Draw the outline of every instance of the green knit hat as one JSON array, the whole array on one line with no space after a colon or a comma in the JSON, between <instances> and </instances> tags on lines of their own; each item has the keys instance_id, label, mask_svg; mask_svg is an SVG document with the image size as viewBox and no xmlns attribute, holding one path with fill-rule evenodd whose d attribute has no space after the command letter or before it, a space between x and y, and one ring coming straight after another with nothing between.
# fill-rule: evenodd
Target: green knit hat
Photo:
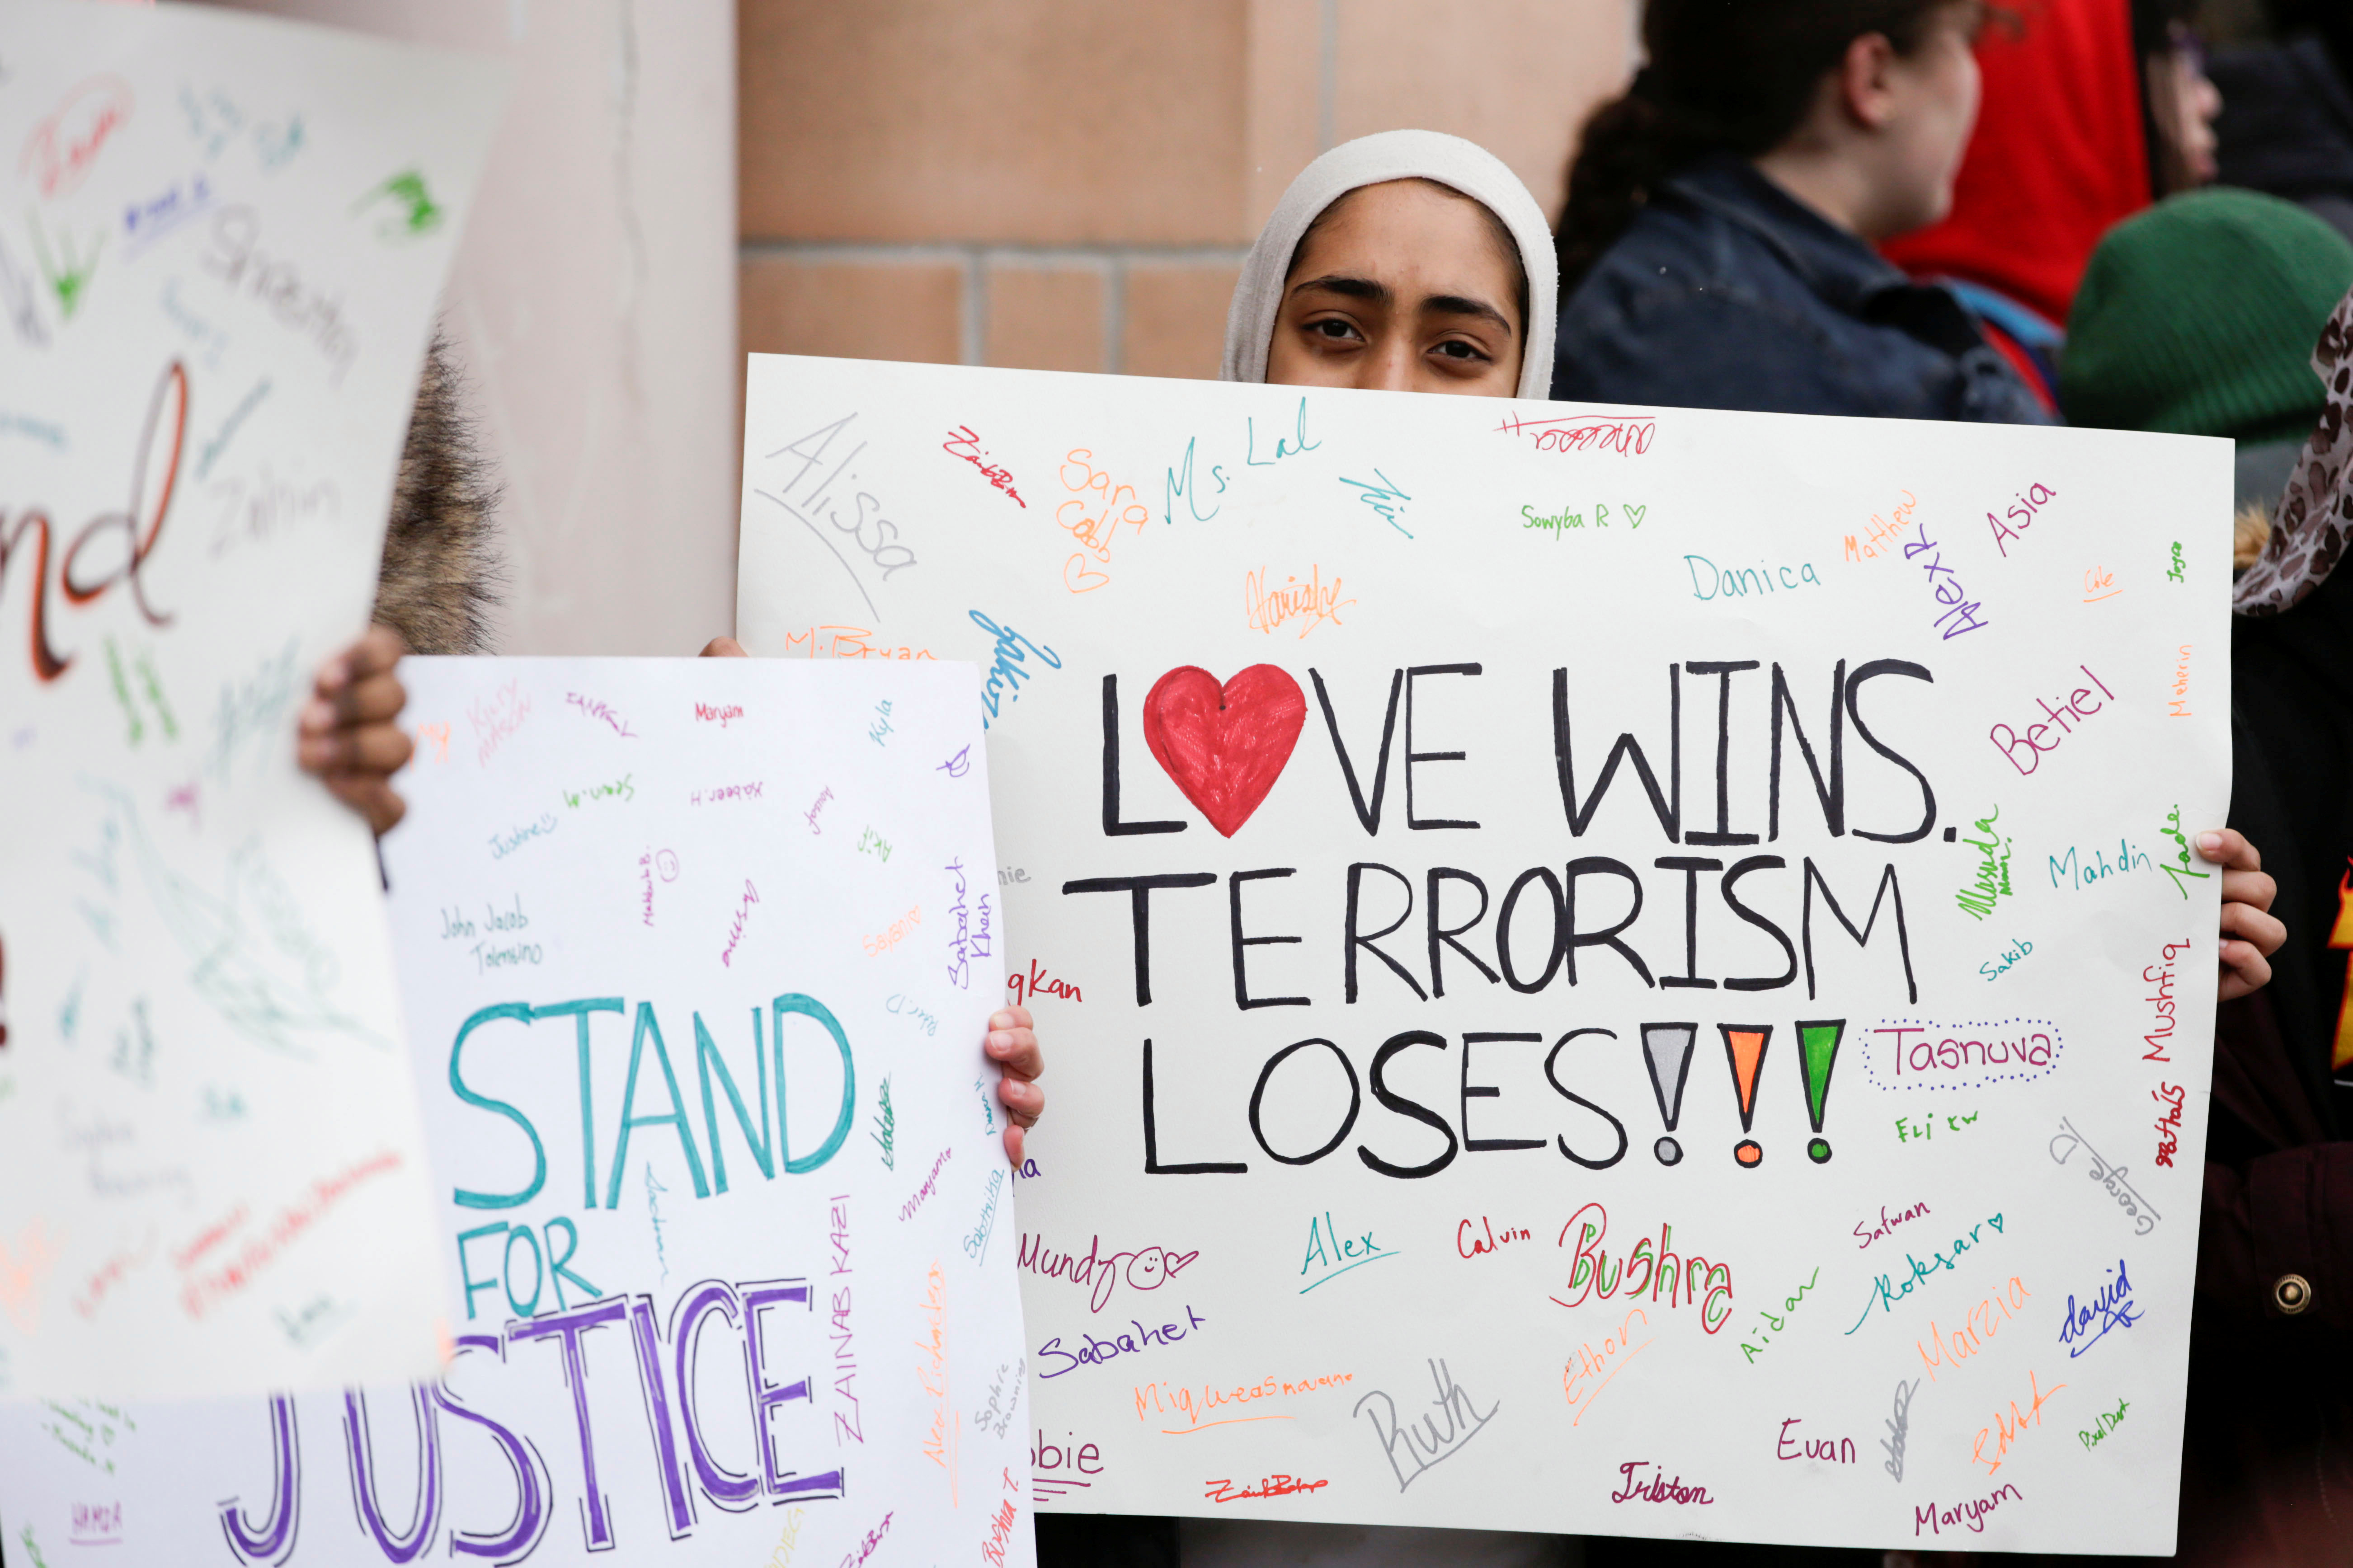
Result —
<instances>
[{"instance_id":1,"label":"green knit hat","mask_svg":"<svg viewBox=\"0 0 2353 1568\"><path fill-rule=\"evenodd\" d=\"M2353 281L2353 247L2328 224L2290 202L2243 189L2211 188L2172 197L2110 229L2094 253L2076 292L2061 361L2060 398L2066 417L2080 426L2223 437L2255 442L2301 437L2322 414L2326 391L2309 363L2322 329Z\"/></svg>"}]
</instances>

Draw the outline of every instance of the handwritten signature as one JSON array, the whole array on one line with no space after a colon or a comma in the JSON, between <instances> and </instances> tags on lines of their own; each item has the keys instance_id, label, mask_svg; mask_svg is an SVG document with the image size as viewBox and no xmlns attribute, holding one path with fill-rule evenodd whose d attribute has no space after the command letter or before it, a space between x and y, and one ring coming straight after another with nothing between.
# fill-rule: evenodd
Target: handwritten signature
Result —
<instances>
[{"instance_id":1,"label":"handwritten signature","mask_svg":"<svg viewBox=\"0 0 2353 1568\"><path fill-rule=\"evenodd\" d=\"M1424 1415L1411 1426L1399 1422L1395 1401L1387 1393L1376 1390L1359 1398L1353 1412L1368 1419L1403 1492L1423 1473L1460 1451L1500 1410L1500 1400L1483 1414L1477 1412L1469 1394L1452 1380L1445 1361L1435 1358L1427 1363L1437 1392L1430 1404L1439 1411L1439 1416ZM1441 1432L1438 1421L1441 1415L1446 1425Z\"/></svg>"},{"instance_id":2,"label":"handwritten signature","mask_svg":"<svg viewBox=\"0 0 2353 1568\"><path fill-rule=\"evenodd\" d=\"M949 439L942 445L944 450L970 463L996 488L1026 510L1026 502L1018 494L1009 471L1001 466L989 463L978 446L979 438L968 425L961 425L949 432Z\"/></svg>"},{"instance_id":3,"label":"handwritten signature","mask_svg":"<svg viewBox=\"0 0 2353 1568\"><path fill-rule=\"evenodd\" d=\"M1247 624L1250 629L1271 634L1292 619L1304 619L1298 635L1303 639L1324 622L1341 626L1340 611L1355 607L1356 599L1341 599L1342 580L1336 576L1329 586L1321 582L1320 566L1311 564L1311 578L1303 584L1293 575L1287 575L1284 584L1269 591L1265 585L1267 574L1264 569L1246 574L1245 598Z\"/></svg>"},{"instance_id":4,"label":"handwritten signature","mask_svg":"<svg viewBox=\"0 0 2353 1568\"><path fill-rule=\"evenodd\" d=\"M2060 1342L2068 1346L2070 1359L2078 1358L2113 1329L2129 1329L2142 1320L2132 1298L2132 1288L2124 1258L2114 1268L2115 1279L2105 1283L2087 1303L2082 1303L2071 1293L2059 1335Z\"/></svg>"},{"instance_id":5,"label":"handwritten signature","mask_svg":"<svg viewBox=\"0 0 2353 1568\"><path fill-rule=\"evenodd\" d=\"M1205 1499L1220 1503L1246 1499L1283 1497L1319 1489L1330 1484L1328 1479L1308 1480L1283 1473L1261 1479L1257 1488L1235 1489L1230 1479L1221 1479L1205 1482Z\"/></svg>"},{"instance_id":6,"label":"handwritten signature","mask_svg":"<svg viewBox=\"0 0 2353 1568\"><path fill-rule=\"evenodd\" d=\"M1908 1434L1908 1409L1919 1385L1919 1379L1915 1379L1908 1384L1899 1382L1894 1393L1892 1416L1884 1423L1890 1436L1879 1444L1889 1457L1882 1467L1900 1484L1904 1477L1904 1459Z\"/></svg>"}]
</instances>

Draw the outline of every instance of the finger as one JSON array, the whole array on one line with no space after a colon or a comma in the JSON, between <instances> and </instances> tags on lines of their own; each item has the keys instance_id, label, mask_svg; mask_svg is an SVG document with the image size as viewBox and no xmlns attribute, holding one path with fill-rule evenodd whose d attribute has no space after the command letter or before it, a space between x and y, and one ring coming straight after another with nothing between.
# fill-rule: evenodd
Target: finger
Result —
<instances>
[{"instance_id":1,"label":"finger","mask_svg":"<svg viewBox=\"0 0 2353 1568\"><path fill-rule=\"evenodd\" d=\"M2238 938L2255 948L2265 958L2284 945L2287 932L2284 922L2264 911L2243 903L2227 903L2222 906L2220 929L2225 938Z\"/></svg>"},{"instance_id":2,"label":"finger","mask_svg":"<svg viewBox=\"0 0 2353 1568\"><path fill-rule=\"evenodd\" d=\"M2261 910L2268 911L2276 896L2276 883L2268 874L2258 871L2226 871L2221 878L2221 896L2225 906L2234 903L2247 905Z\"/></svg>"},{"instance_id":3,"label":"finger","mask_svg":"<svg viewBox=\"0 0 2353 1568\"><path fill-rule=\"evenodd\" d=\"M331 696L315 699L305 706L299 723L300 733L319 735L341 725L389 721L396 718L405 707L406 691L396 674L380 673L350 682Z\"/></svg>"},{"instance_id":4,"label":"finger","mask_svg":"<svg viewBox=\"0 0 2353 1568\"><path fill-rule=\"evenodd\" d=\"M2200 834L2197 840L2200 854L2202 858L2231 870L2256 871L2261 869L2260 853L2236 830L2226 828Z\"/></svg>"},{"instance_id":5,"label":"finger","mask_svg":"<svg viewBox=\"0 0 2353 1568\"><path fill-rule=\"evenodd\" d=\"M989 1033L984 1045L988 1054L1023 1079L1032 1079L1043 1072L1042 1062L1034 1032L1034 1017L1026 1007L1012 1004L994 1014L989 1021Z\"/></svg>"},{"instance_id":6,"label":"finger","mask_svg":"<svg viewBox=\"0 0 2353 1568\"><path fill-rule=\"evenodd\" d=\"M746 650L734 637L721 637L712 639L699 656L703 658L723 657L749 658Z\"/></svg>"},{"instance_id":7,"label":"finger","mask_svg":"<svg viewBox=\"0 0 2353 1568\"><path fill-rule=\"evenodd\" d=\"M332 695L351 682L391 670L407 648L397 632L380 624L372 627L357 641L322 666L316 681L320 695Z\"/></svg>"},{"instance_id":8,"label":"finger","mask_svg":"<svg viewBox=\"0 0 2353 1568\"><path fill-rule=\"evenodd\" d=\"M1027 1027L994 1030L987 1037L985 1047L987 1055L1000 1064L1008 1078L1025 1080L1037 1079L1043 1071L1042 1056L1034 1033Z\"/></svg>"},{"instance_id":9,"label":"finger","mask_svg":"<svg viewBox=\"0 0 2353 1568\"><path fill-rule=\"evenodd\" d=\"M385 670L353 681L334 700L338 716L344 723L383 721L396 718L406 705L406 689L396 673Z\"/></svg>"},{"instance_id":10,"label":"finger","mask_svg":"<svg viewBox=\"0 0 2353 1568\"><path fill-rule=\"evenodd\" d=\"M1040 1086L1009 1079L1000 1081L1000 1099L1010 1117L1018 1125L1033 1126L1042 1114L1046 1095Z\"/></svg>"},{"instance_id":11,"label":"finger","mask_svg":"<svg viewBox=\"0 0 2353 1568\"><path fill-rule=\"evenodd\" d=\"M304 767L315 773L388 775L405 766L414 752L414 742L405 731L387 722L335 731L326 735L303 735L298 745L298 759Z\"/></svg>"},{"instance_id":12,"label":"finger","mask_svg":"<svg viewBox=\"0 0 2353 1568\"><path fill-rule=\"evenodd\" d=\"M1003 1136L1009 1163L1018 1171L1023 1163L1024 1129L1017 1123L1008 1125Z\"/></svg>"},{"instance_id":13,"label":"finger","mask_svg":"<svg viewBox=\"0 0 2353 1568\"><path fill-rule=\"evenodd\" d=\"M2257 991L2269 983L2272 976L2271 967L2263 955L2245 942L2225 941L2221 947L2221 970L2218 999L2221 1001L2234 1000Z\"/></svg>"},{"instance_id":14,"label":"finger","mask_svg":"<svg viewBox=\"0 0 2353 1568\"><path fill-rule=\"evenodd\" d=\"M332 794L356 811L367 821L375 833L381 837L405 816L406 803L383 776L372 774L343 773L328 776L324 782Z\"/></svg>"}]
</instances>

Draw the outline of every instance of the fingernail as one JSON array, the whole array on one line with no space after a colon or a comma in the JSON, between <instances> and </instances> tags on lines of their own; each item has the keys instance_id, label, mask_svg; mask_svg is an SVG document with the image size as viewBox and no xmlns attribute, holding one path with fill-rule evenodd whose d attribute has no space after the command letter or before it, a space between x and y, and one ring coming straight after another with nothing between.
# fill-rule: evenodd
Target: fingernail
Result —
<instances>
[{"instance_id":1,"label":"fingernail","mask_svg":"<svg viewBox=\"0 0 2353 1568\"><path fill-rule=\"evenodd\" d=\"M332 728L335 715L332 704L322 700L313 700L304 707L301 713L300 727L304 730L317 731Z\"/></svg>"},{"instance_id":2,"label":"fingernail","mask_svg":"<svg viewBox=\"0 0 2353 1568\"><path fill-rule=\"evenodd\" d=\"M1001 1011L991 1017L990 1026L991 1029L1008 1029L1015 1026L1015 1020L1010 1013Z\"/></svg>"},{"instance_id":3,"label":"fingernail","mask_svg":"<svg viewBox=\"0 0 2353 1568\"><path fill-rule=\"evenodd\" d=\"M987 1040L987 1049L993 1055L1006 1055L1010 1053L1011 1047L1010 1036L1003 1034L991 1034Z\"/></svg>"}]
</instances>

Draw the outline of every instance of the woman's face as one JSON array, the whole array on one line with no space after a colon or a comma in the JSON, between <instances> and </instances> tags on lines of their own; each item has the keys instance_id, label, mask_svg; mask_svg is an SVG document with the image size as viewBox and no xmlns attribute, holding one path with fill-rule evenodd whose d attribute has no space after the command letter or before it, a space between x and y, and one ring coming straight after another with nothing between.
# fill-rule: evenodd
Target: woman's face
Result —
<instances>
[{"instance_id":1,"label":"woman's face","mask_svg":"<svg viewBox=\"0 0 2353 1568\"><path fill-rule=\"evenodd\" d=\"M2169 47L2145 61L2150 111L2158 131L2158 164L2167 195L2212 183L2218 178L2216 121L2224 106L2219 89L2206 74L2202 49L2189 30L2177 24L2170 29Z\"/></svg>"},{"instance_id":2,"label":"woman's face","mask_svg":"<svg viewBox=\"0 0 2353 1568\"><path fill-rule=\"evenodd\" d=\"M1894 60L1888 84L1895 100L1887 124L1889 178L1883 184L1878 210L1871 215L1866 238L1885 238L1941 221L1951 210L1955 181L1978 116L1982 80L1972 45L1984 21L1984 6L1972 3L1950 5L1930 25L1915 53Z\"/></svg>"},{"instance_id":3,"label":"woman's face","mask_svg":"<svg viewBox=\"0 0 2353 1568\"><path fill-rule=\"evenodd\" d=\"M1422 180L1408 179L1359 188L1336 201L1303 241L1292 265L1268 356L1267 383L1511 396L1517 391L1525 329L1518 315L1516 269L1503 253L1491 219L1475 201Z\"/></svg>"}]
</instances>

